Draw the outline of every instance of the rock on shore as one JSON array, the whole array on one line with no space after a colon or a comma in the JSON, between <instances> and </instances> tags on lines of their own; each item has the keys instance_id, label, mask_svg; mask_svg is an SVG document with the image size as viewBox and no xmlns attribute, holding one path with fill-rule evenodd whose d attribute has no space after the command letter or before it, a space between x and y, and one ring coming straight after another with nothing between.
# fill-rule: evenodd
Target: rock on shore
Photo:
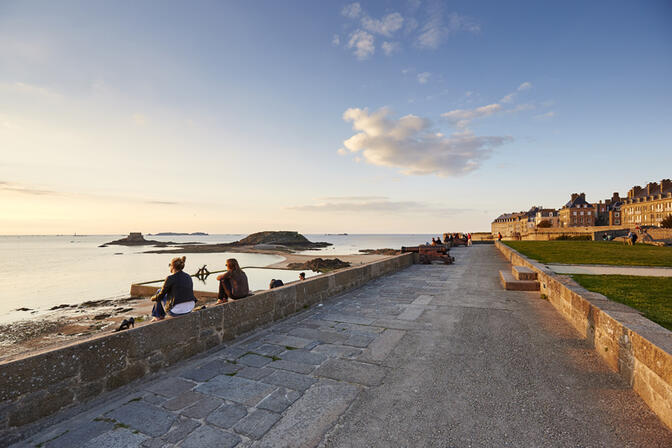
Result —
<instances>
[{"instance_id":1,"label":"rock on shore","mask_svg":"<svg viewBox=\"0 0 672 448\"><path fill-rule=\"evenodd\" d=\"M175 249L146 251L146 253L207 253L228 252L232 251L237 252L255 252L264 253L264 251L275 252L283 252L290 253L294 251L320 249L331 245L331 243L323 242L311 242L304 236L294 231L264 231L251 234L241 240L229 243L209 244L201 244L197 246L175 248Z\"/></svg>"},{"instance_id":2,"label":"rock on shore","mask_svg":"<svg viewBox=\"0 0 672 448\"><path fill-rule=\"evenodd\" d=\"M316 258L311 260L304 263L290 263L286 266L290 269L302 269L311 270L317 272L327 272L352 266L349 262L345 262L337 258L333 259L328 259Z\"/></svg>"}]
</instances>

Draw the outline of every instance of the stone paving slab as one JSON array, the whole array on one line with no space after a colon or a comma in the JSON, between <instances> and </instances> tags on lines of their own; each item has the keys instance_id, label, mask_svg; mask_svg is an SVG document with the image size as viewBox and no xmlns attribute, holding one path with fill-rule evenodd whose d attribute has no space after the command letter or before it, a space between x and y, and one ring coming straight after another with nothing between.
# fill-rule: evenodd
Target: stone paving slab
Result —
<instances>
[{"instance_id":1,"label":"stone paving slab","mask_svg":"<svg viewBox=\"0 0 672 448\"><path fill-rule=\"evenodd\" d=\"M133 448L140 447L143 442L149 438L145 435L136 433L124 428L120 428L102 434L90 440L82 446L85 448L118 448L122 447L129 448Z\"/></svg>"},{"instance_id":2,"label":"stone paving slab","mask_svg":"<svg viewBox=\"0 0 672 448\"><path fill-rule=\"evenodd\" d=\"M253 406L276 389L271 386L243 378L224 375L220 375L207 382L200 385L195 390L205 395L212 395L221 398L250 406Z\"/></svg>"},{"instance_id":3,"label":"stone paving slab","mask_svg":"<svg viewBox=\"0 0 672 448\"><path fill-rule=\"evenodd\" d=\"M359 391L356 386L335 382L322 380L310 389L293 405L288 409L283 418L255 447L262 448L302 448L314 447L318 445L324 433L334 425L340 415L344 413Z\"/></svg>"},{"instance_id":4,"label":"stone paving slab","mask_svg":"<svg viewBox=\"0 0 672 448\"><path fill-rule=\"evenodd\" d=\"M150 436L157 437L167 433L176 419L176 416L172 413L154 406L141 402L137 401L128 403L121 407L110 412L105 415L108 418L142 432Z\"/></svg>"},{"instance_id":5,"label":"stone paving slab","mask_svg":"<svg viewBox=\"0 0 672 448\"><path fill-rule=\"evenodd\" d=\"M379 362L384 360L396 346L406 333L405 331L391 329L387 329L371 344L369 345L368 349L361 354L357 359L362 361L371 362Z\"/></svg>"},{"instance_id":6,"label":"stone paving slab","mask_svg":"<svg viewBox=\"0 0 672 448\"><path fill-rule=\"evenodd\" d=\"M385 368L377 365L351 360L337 359L329 359L318 368L315 373L316 376L334 379L351 383L357 383L362 385L373 386L380 384L385 376L386 372Z\"/></svg>"},{"instance_id":7,"label":"stone paving slab","mask_svg":"<svg viewBox=\"0 0 672 448\"><path fill-rule=\"evenodd\" d=\"M210 426L202 426L202 427L191 433L180 446L182 448L203 448L207 447L228 448L233 448L241 441L240 437L231 433L214 428Z\"/></svg>"}]
</instances>

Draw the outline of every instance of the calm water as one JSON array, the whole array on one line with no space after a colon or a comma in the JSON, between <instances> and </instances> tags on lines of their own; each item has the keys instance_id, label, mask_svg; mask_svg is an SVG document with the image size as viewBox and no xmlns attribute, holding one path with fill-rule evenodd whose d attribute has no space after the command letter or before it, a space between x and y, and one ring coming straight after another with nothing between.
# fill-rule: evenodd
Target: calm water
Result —
<instances>
[{"instance_id":1,"label":"calm water","mask_svg":"<svg viewBox=\"0 0 672 448\"><path fill-rule=\"evenodd\" d=\"M0 304L0 320L4 322L38 316L53 306L61 304L75 304L90 300L127 297L131 283L163 279L169 274L168 263L174 254L145 254L151 247L136 247L114 246L100 248L99 245L123 237L120 235L95 235L89 236L0 236ZM312 241L325 241L335 244L323 250L303 252L321 257L357 253L359 249L392 248L421 243L431 239L432 235L321 235L305 235ZM225 259L233 257L237 258L241 266L263 267L284 260L281 256L261 254L222 253L214 254L187 254L186 272L193 273L205 263L211 271L225 269ZM266 289L271 278L279 278L286 282L295 280L298 272L262 269L246 269L251 289ZM206 236L193 236L147 237L161 241L217 243L236 241L246 235L210 235ZM216 283L212 275L205 284L194 278L196 290L216 290ZM14 311L21 307L37 310L36 314Z\"/></svg>"}]
</instances>

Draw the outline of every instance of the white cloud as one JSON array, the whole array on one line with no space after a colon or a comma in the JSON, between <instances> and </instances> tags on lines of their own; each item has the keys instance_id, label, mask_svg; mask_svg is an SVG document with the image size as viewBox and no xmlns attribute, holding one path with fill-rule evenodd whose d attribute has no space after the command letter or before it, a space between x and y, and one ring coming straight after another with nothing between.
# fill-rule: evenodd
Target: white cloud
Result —
<instances>
[{"instance_id":1,"label":"white cloud","mask_svg":"<svg viewBox=\"0 0 672 448\"><path fill-rule=\"evenodd\" d=\"M340 44L340 37L338 34L334 34L332 38L332 45L335 46L339 46Z\"/></svg>"},{"instance_id":2,"label":"white cloud","mask_svg":"<svg viewBox=\"0 0 672 448\"><path fill-rule=\"evenodd\" d=\"M424 72L417 74L417 79L420 84L426 84L431 76L431 73L427 72Z\"/></svg>"},{"instance_id":3,"label":"white cloud","mask_svg":"<svg viewBox=\"0 0 672 448\"><path fill-rule=\"evenodd\" d=\"M355 19L356 18L360 15L361 11L361 6L359 3L355 2L345 6L342 10L341 13L342 15L351 19Z\"/></svg>"},{"instance_id":4,"label":"white cloud","mask_svg":"<svg viewBox=\"0 0 672 448\"><path fill-rule=\"evenodd\" d=\"M494 103L489 105L483 106L473 109L457 109L441 114L442 117L447 119L452 122L456 123L458 127L464 128L468 125L470 121L479 118L492 115L502 110L502 106L498 103Z\"/></svg>"},{"instance_id":5,"label":"white cloud","mask_svg":"<svg viewBox=\"0 0 672 448\"><path fill-rule=\"evenodd\" d=\"M437 49L444 40L450 35L461 31L466 32L476 33L480 31L480 25L469 18L455 13L448 14L448 24L444 23L443 11L439 8L434 8L425 24L420 30L417 40L418 45L423 48Z\"/></svg>"},{"instance_id":6,"label":"white cloud","mask_svg":"<svg viewBox=\"0 0 672 448\"><path fill-rule=\"evenodd\" d=\"M519 91L523 91L531 88L532 87L532 83L530 82L524 82L516 89Z\"/></svg>"},{"instance_id":7,"label":"white cloud","mask_svg":"<svg viewBox=\"0 0 672 448\"><path fill-rule=\"evenodd\" d=\"M346 213L388 213L392 214L407 213L417 214L418 212L429 213L455 214L468 211L468 209L460 209L437 206L437 204L417 201L395 201L391 200L387 197L363 196L360 197L354 196L353 197L333 198L326 198L316 204L291 207L289 208L293 210L309 212Z\"/></svg>"},{"instance_id":8,"label":"white cloud","mask_svg":"<svg viewBox=\"0 0 672 448\"><path fill-rule=\"evenodd\" d=\"M383 35L390 38L392 34L402 28L404 20L400 13L395 12L387 15L380 19L375 19L368 17L362 18L362 26L367 30L371 32Z\"/></svg>"},{"instance_id":9,"label":"white cloud","mask_svg":"<svg viewBox=\"0 0 672 448\"><path fill-rule=\"evenodd\" d=\"M399 43L395 42L390 42L384 41L381 46L383 50L384 53L389 56L398 51L400 47Z\"/></svg>"},{"instance_id":10,"label":"white cloud","mask_svg":"<svg viewBox=\"0 0 672 448\"><path fill-rule=\"evenodd\" d=\"M361 30L357 30L350 35L350 39L348 43L348 48L354 49L354 53L358 59L363 60L367 59L375 53L374 37L365 31Z\"/></svg>"},{"instance_id":11,"label":"white cloud","mask_svg":"<svg viewBox=\"0 0 672 448\"><path fill-rule=\"evenodd\" d=\"M542 120L549 119L553 118L556 115L554 111L550 111L545 113L537 115L534 118Z\"/></svg>"},{"instance_id":12,"label":"white cloud","mask_svg":"<svg viewBox=\"0 0 672 448\"><path fill-rule=\"evenodd\" d=\"M391 118L389 109L383 108L370 114L368 109L350 108L343 113L343 120L353 123L353 129L359 132L343 142L344 147L352 153L360 154L369 163L374 165L398 168L405 175L420 175L435 174L441 176L457 176L476 170L493 149L511 141L512 137L502 136L477 136L468 130L454 133L448 137L431 129L430 120L413 115L408 115L398 119Z\"/></svg>"},{"instance_id":13,"label":"white cloud","mask_svg":"<svg viewBox=\"0 0 672 448\"><path fill-rule=\"evenodd\" d=\"M4 90L13 93L36 96L48 98L61 98L60 94L52 90L42 86L20 82L16 82L12 83L0 83L0 90Z\"/></svg>"}]
</instances>

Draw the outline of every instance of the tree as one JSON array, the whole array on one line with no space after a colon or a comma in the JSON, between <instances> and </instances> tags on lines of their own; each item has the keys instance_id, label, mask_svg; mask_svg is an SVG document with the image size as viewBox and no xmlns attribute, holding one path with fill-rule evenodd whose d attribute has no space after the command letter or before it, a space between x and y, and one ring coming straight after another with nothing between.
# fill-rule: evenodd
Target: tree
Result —
<instances>
[{"instance_id":1,"label":"tree","mask_svg":"<svg viewBox=\"0 0 672 448\"><path fill-rule=\"evenodd\" d=\"M661 227L664 228L672 228L672 214L668 214L661 222Z\"/></svg>"},{"instance_id":2,"label":"tree","mask_svg":"<svg viewBox=\"0 0 672 448\"><path fill-rule=\"evenodd\" d=\"M552 227L552 225L551 221L546 220L542 220L537 226L537 228L548 228Z\"/></svg>"}]
</instances>

